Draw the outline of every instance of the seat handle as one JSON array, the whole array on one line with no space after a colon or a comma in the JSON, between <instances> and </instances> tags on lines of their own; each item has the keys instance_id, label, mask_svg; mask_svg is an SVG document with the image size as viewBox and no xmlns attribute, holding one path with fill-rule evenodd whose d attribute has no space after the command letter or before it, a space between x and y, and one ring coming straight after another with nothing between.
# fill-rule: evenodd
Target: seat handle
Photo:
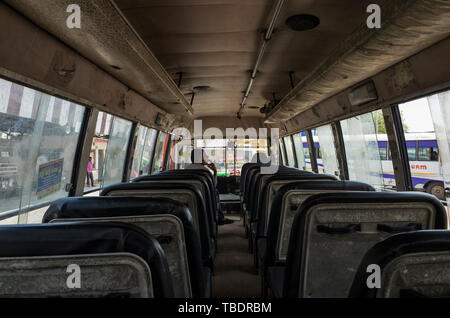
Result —
<instances>
[{"instance_id":1,"label":"seat handle","mask_svg":"<svg viewBox=\"0 0 450 318\"><path fill-rule=\"evenodd\" d=\"M399 227L382 224L378 224L377 226L377 230L381 232L394 233L408 232L422 229L422 225L419 223L409 223L408 225L404 226L397 226Z\"/></svg>"},{"instance_id":2,"label":"seat handle","mask_svg":"<svg viewBox=\"0 0 450 318\"><path fill-rule=\"evenodd\" d=\"M168 244L172 241L172 237L170 236L166 236L162 235L157 237L156 236L156 240L161 244Z\"/></svg>"},{"instance_id":3,"label":"seat handle","mask_svg":"<svg viewBox=\"0 0 450 318\"><path fill-rule=\"evenodd\" d=\"M353 233L359 231L361 231L361 225L359 224L350 224L344 227L331 227L323 225L317 225L317 231L322 233L333 234L346 234Z\"/></svg>"}]
</instances>

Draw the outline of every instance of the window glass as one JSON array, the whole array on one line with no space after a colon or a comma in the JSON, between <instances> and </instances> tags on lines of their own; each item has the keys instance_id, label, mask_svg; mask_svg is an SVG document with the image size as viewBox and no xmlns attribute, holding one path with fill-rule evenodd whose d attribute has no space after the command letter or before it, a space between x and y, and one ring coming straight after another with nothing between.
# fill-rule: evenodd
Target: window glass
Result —
<instances>
[{"instance_id":1,"label":"window glass","mask_svg":"<svg viewBox=\"0 0 450 318\"><path fill-rule=\"evenodd\" d=\"M446 196L441 192L443 188L450 189L450 91L447 91L427 97L433 122L438 148L442 151L435 150L439 153L438 160L440 163L440 173L442 176L442 182L434 184L430 191L440 199L446 198L447 202L447 211L449 211L450 201L450 196Z\"/></svg>"},{"instance_id":2,"label":"window glass","mask_svg":"<svg viewBox=\"0 0 450 318\"><path fill-rule=\"evenodd\" d=\"M218 176L240 176L242 167L245 163L250 162L254 155L258 153L263 153L267 155L268 150L267 143L267 139L248 139L240 138L238 139L212 139L196 140L197 148L203 148L209 160L210 161L215 164Z\"/></svg>"},{"instance_id":3,"label":"window glass","mask_svg":"<svg viewBox=\"0 0 450 318\"><path fill-rule=\"evenodd\" d=\"M302 131L301 136L303 148L303 152L305 160L305 164L306 170L311 171L312 171L312 169L310 157L310 153L307 140L306 133Z\"/></svg>"},{"instance_id":4,"label":"window glass","mask_svg":"<svg viewBox=\"0 0 450 318\"><path fill-rule=\"evenodd\" d=\"M280 138L280 146L281 160L280 165L287 165L286 155L285 151L285 147L283 138Z\"/></svg>"},{"instance_id":5,"label":"window glass","mask_svg":"<svg viewBox=\"0 0 450 318\"><path fill-rule=\"evenodd\" d=\"M375 131L376 137L378 144L378 149L380 157L382 164L382 172L384 184L385 188L395 190L396 188L395 178L393 166L390 152L389 147L388 138L386 132L386 128L383 115L382 110L378 110L371 113L373 120L375 124Z\"/></svg>"},{"instance_id":6,"label":"window glass","mask_svg":"<svg viewBox=\"0 0 450 318\"><path fill-rule=\"evenodd\" d=\"M154 155L152 168L151 173L159 172L163 170L164 158L165 154L165 150L167 146L167 142L169 137L166 133L160 132L156 143Z\"/></svg>"},{"instance_id":7,"label":"window glass","mask_svg":"<svg viewBox=\"0 0 450 318\"><path fill-rule=\"evenodd\" d=\"M175 154L175 150L176 150L175 146L176 142L175 140L171 140L170 144L168 147L167 151L169 155L169 156L167 164L167 168L168 170L172 170L176 169L176 166L174 158Z\"/></svg>"},{"instance_id":8,"label":"window glass","mask_svg":"<svg viewBox=\"0 0 450 318\"><path fill-rule=\"evenodd\" d=\"M303 148L302 133L298 133L298 134L293 135L293 139L295 151L297 159L297 165L299 169L306 170L305 154L304 153Z\"/></svg>"},{"instance_id":9,"label":"window glass","mask_svg":"<svg viewBox=\"0 0 450 318\"><path fill-rule=\"evenodd\" d=\"M439 161L439 150L437 145L437 141L432 140L434 141L418 141L418 152L417 150L418 157L418 161Z\"/></svg>"},{"instance_id":10,"label":"window glass","mask_svg":"<svg viewBox=\"0 0 450 318\"><path fill-rule=\"evenodd\" d=\"M75 153L78 143L85 108L81 106L2 79L0 79L0 213L18 211L22 214L16 219L20 223L27 223L28 215L25 213L59 198L67 196L66 187L71 181Z\"/></svg>"},{"instance_id":11,"label":"window glass","mask_svg":"<svg viewBox=\"0 0 450 318\"><path fill-rule=\"evenodd\" d=\"M158 131L153 129L149 128L147 134L143 150L140 167L139 172L139 176L144 175L150 174L151 173L150 168L151 160L153 155L153 151L155 146L155 142L157 137Z\"/></svg>"},{"instance_id":12,"label":"window glass","mask_svg":"<svg viewBox=\"0 0 450 318\"><path fill-rule=\"evenodd\" d=\"M113 120L113 116L109 114L103 112L99 112L97 119L96 127L92 143L90 155L90 163L88 163L87 172L87 178L85 186L85 191L89 191L95 188L99 189L103 181L106 151L108 144Z\"/></svg>"},{"instance_id":13,"label":"window glass","mask_svg":"<svg viewBox=\"0 0 450 318\"><path fill-rule=\"evenodd\" d=\"M127 149L130 137L132 126L132 122L116 117L114 117L108 145L106 152L103 182L103 187L122 181L124 167L127 154Z\"/></svg>"},{"instance_id":14,"label":"window glass","mask_svg":"<svg viewBox=\"0 0 450 318\"><path fill-rule=\"evenodd\" d=\"M291 137L289 136L283 137L286 150L287 160L287 165L291 167L295 167L295 160L293 151Z\"/></svg>"},{"instance_id":15,"label":"window glass","mask_svg":"<svg viewBox=\"0 0 450 318\"><path fill-rule=\"evenodd\" d=\"M415 190L424 191L433 194L440 199L444 200L444 186L439 159L439 149L429 105L429 98L421 98L403 104L399 104L399 108L408 152L408 156L413 186Z\"/></svg>"},{"instance_id":16,"label":"window glass","mask_svg":"<svg viewBox=\"0 0 450 318\"><path fill-rule=\"evenodd\" d=\"M132 166L130 177L132 179L138 177L140 169L142 156L146 139L147 131L148 133L148 128L144 126L139 126L138 132L135 149L133 157Z\"/></svg>"},{"instance_id":17,"label":"window glass","mask_svg":"<svg viewBox=\"0 0 450 318\"><path fill-rule=\"evenodd\" d=\"M193 148L191 144L185 144L185 142L178 142L180 143L175 143L175 145L171 153L171 159L174 163L174 169L184 169L187 165L191 164L191 152Z\"/></svg>"},{"instance_id":18,"label":"window glass","mask_svg":"<svg viewBox=\"0 0 450 318\"><path fill-rule=\"evenodd\" d=\"M334 175L339 176L339 169L336 152L333 133L331 125L326 125L320 127L316 129L317 141L317 145L319 145L320 152L320 156L318 157L318 161L319 173L325 173Z\"/></svg>"},{"instance_id":19,"label":"window glass","mask_svg":"<svg viewBox=\"0 0 450 318\"><path fill-rule=\"evenodd\" d=\"M378 142L376 133L374 120L371 113L368 113L341 121L342 130L346 154L350 180L365 182L370 184L379 190L384 189L384 181L382 171L382 167L380 155L378 148Z\"/></svg>"}]
</instances>

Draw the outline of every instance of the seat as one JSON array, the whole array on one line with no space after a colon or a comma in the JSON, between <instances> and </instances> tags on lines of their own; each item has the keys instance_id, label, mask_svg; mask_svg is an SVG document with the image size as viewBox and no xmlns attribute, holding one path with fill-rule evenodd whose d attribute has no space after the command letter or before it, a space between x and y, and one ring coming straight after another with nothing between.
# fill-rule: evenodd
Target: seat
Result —
<instances>
[{"instance_id":1,"label":"seat","mask_svg":"<svg viewBox=\"0 0 450 318\"><path fill-rule=\"evenodd\" d=\"M166 170L158 173L162 175L166 175L193 176L191 175L198 176L202 176L207 182L207 186L209 190L210 196L212 203L213 210L214 220L217 226L218 215L220 200L218 196L217 190L217 186L215 182L213 174L205 170L201 169L176 169L172 170Z\"/></svg>"},{"instance_id":2,"label":"seat","mask_svg":"<svg viewBox=\"0 0 450 318\"><path fill-rule=\"evenodd\" d=\"M366 253L359 267L350 290L349 297L358 298L450 298L450 230L426 230L394 235L376 244ZM371 276L375 271L367 268L373 263L379 266L379 288L368 288L367 281L373 282Z\"/></svg>"},{"instance_id":3,"label":"seat","mask_svg":"<svg viewBox=\"0 0 450 318\"><path fill-rule=\"evenodd\" d=\"M133 182L151 182L160 184L163 183L172 183L174 182L188 184L196 186L202 194L207 210L207 216L209 221L210 227L210 233L215 240L217 233L217 224L216 215L217 213L213 199L213 196L210 189L208 185L207 178L204 176L193 173L187 174L161 174L147 175L139 177L133 180Z\"/></svg>"},{"instance_id":4,"label":"seat","mask_svg":"<svg viewBox=\"0 0 450 318\"><path fill-rule=\"evenodd\" d=\"M175 297L206 297L205 291L211 288L207 284L209 280L205 280L205 270L202 263L201 246L199 236L189 211L185 206L175 201L163 198L109 197L72 197L57 200L50 206L44 215L43 222L69 222L86 220L99 222L112 221L129 223L140 227L159 241L167 258L174 288Z\"/></svg>"},{"instance_id":5,"label":"seat","mask_svg":"<svg viewBox=\"0 0 450 318\"><path fill-rule=\"evenodd\" d=\"M215 251L214 247L213 238L210 232L210 226L203 197L198 189L192 185L184 183L177 183L175 179L173 183L157 182L121 183L112 185L104 188L99 196L121 196L134 197L157 198L165 198L177 201L187 206L192 215L196 228L200 237L202 256L205 264L212 268L212 265Z\"/></svg>"},{"instance_id":6,"label":"seat","mask_svg":"<svg viewBox=\"0 0 450 318\"><path fill-rule=\"evenodd\" d=\"M262 180L257 198L256 208L253 211L251 222L251 235L253 247L255 251L254 260L255 267L258 268L258 241L265 239L267 233L268 223L270 215L270 208L275 197L278 191L283 185L295 182L311 182L326 181L328 180L333 181L337 180L336 176L323 174L316 174L300 170L301 173L284 172L271 176L265 180Z\"/></svg>"},{"instance_id":7,"label":"seat","mask_svg":"<svg viewBox=\"0 0 450 318\"><path fill-rule=\"evenodd\" d=\"M365 192L353 191L341 193L329 193L314 195L305 200L296 213L292 227L286 261L286 266L283 290L283 296L293 298L299 297L304 298L323 297L338 298L347 296L357 269L365 253L377 243L397 233L426 229L445 229L447 225L447 217L445 207L433 196L425 193L407 192Z\"/></svg>"},{"instance_id":8,"label":"seat","mask_svg":"<svg viewBox=\"0 0 450 318\"><path fill-rule=\"evenodd\" d=\"M104 223L78 222L62 224L43 224L0 226L0 280L2 285L0 289L0 297L145 297L170 298L174 296L169 269L164 252L157 240L141 229L130 224L110 222ZM79 270L79 285L70 287L68 283L71 273L75 274L77 265Z\"/></svg>"},{"instance_id":9,"label":"seat","mask_svg":"<svg viewBox=\"0 0 450 318\"><path fill-rule=\"evenodd\" d=\"M267 296L267 288L271 287L270 282L274 282L280 286L274 286L273 290L278 291L277 287L282 286L283 281L279 282L276 278L269 276L275 274L279 277L279 271L284 273L284 269L292 223L298 209L301 204L310 196L322 193L348 191L376 191L371 185L361 182L349 181L318 180L314 181L306 181L290 183L283 186L277 193L271 205L271 210L267 230L267 235L259 237L257 243L259 262L261 264L262 294Z\"/></svg>"},{"instance_id":10,"label":"seat","mask_svg":"<svg viewBox=\"0 0 450 318\"><path fill-rule=\"evenodd\" d=\"M249 246L252 247L253 245L252 243L254 239L256 231L253 222L255 222L256 216L260 202L260 194L262 187L269 178L276 175L294 175L296 176L311 175L312 173L306 171L288 167L280 166L275 174L264 174L258 169L253 172L250 178L249 188L249 192L246 205L247 231L250 235L249 236ZM253 250L251 247L250 249L251 253Z\"/></svg>"}]
</instances>

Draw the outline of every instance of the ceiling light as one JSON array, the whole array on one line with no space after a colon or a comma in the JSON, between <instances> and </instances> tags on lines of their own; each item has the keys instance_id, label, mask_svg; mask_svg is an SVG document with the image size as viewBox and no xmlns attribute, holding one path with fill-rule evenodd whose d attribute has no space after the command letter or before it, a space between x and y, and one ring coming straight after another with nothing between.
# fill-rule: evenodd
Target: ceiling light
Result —
<instances>
[{"instance_id":1,"label":"ceiling light","mask_svg":"<svg viewBox=\"0 0 450 318\"><path fill-rule=\"evenodd\" d=\"M206 90L210 88L210 86L205 85L201 85L199 86L193 87L193 90Z\"/></svg>"},{"instance_id":2,"label":"ceiling light","mask_svg":"<svg viewBox=\"0 0 450 318\"><path fill-rule=\"evenodd\" d=\"M288 18L285 23L293 30L296 31L304 31L309 30L314 28L320 24L320 19L317 17L313 15L307 14L298 14L300 15L295 15Z\"/></svg>"}]
</instances>

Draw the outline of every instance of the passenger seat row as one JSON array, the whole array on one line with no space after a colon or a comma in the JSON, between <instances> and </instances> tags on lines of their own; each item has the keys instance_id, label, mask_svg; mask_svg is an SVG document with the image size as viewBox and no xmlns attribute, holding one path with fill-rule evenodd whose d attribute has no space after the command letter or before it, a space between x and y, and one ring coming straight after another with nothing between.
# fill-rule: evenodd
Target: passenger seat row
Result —
<instances>
[{"instance_id":1,"label":"passenger seat row","mask_svg":"<svg viewBox=\"0 0 450 318\"><path fill-rule=\"evenodd\" d=\"M269 293L275 297L306 298L319 297L435 297L450 296L450 234L447 230L447 213L441 202L431 195L414 192L376 192L372 186L361 182L341 181L330 175L316 174L282 166L276 173L269 175L261 173L261 165L253 163L244 165L241 175L241 205L249 240L250 250L254 253L255 267L261 275L262 294L267 297ZM367 283L374 263L381 271L378 289Z\"/></svg>"},{"instance_id":2,"label":"passenger seat row","mask_svg":"<svg viewBox=\"0 0 450 318\"><path fill-rule=\"evenodd\" d=\"M74 197L57 200L48 209L43 218L43 224L4 226L0 227L0 237L4 240L0 250L0 294L5 297L121 297L198 298L211 297L212 291L211 283L216 246L218 204L212 176L204 170L173 170L137 178L130 183L120 183L104 188L99 197Z\"/></svg>"}]
</instances>

